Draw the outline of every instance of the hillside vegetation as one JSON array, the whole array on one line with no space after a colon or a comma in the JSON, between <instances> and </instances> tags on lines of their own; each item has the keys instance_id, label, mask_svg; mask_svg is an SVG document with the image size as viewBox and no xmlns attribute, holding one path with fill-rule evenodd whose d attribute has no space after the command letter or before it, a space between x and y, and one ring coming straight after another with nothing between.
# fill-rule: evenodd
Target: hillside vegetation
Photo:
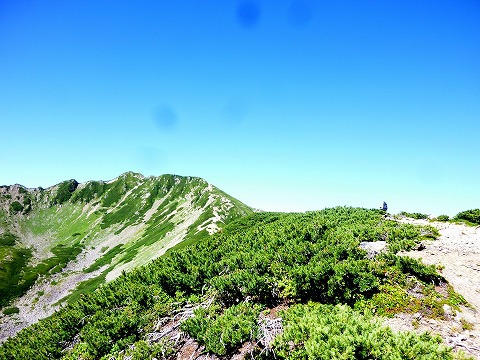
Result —
<instances>
[{"instance_id":1,"label":"hillside vegetation","mask_svg":"<svg viewBox=\"0 0 480 360\"><path fill-rule=\"evenodd\" d=\"M476 226L480 225L480 209L473 209L469 210L463 211L459 213L454 217L454 221L465 221L470 224L472 224Z\"/></svg>"},{"instance_id":2,"label":"hillside vegetation","mask_svg":"<svg viewBox=\"0 0 480 360\"><path fill-rule=\"evenodd\" d=\"M250 208L199 178L170 175L147 177L129 172L111 181L91 181L81 184L74 180L69 180L47 189L28 189L20 185L0 186L0 307L4 315L19 314L12 316L0 316L1 327L0 340L39 318L49 315L63 302L76 300L82 293L91 291L101 284L116 278L123 272L147 263L183 241L194 241L198 238L217 231L234 219L252 213Z\"/></svg>"},{"instance_id":3,"label":"hillside vegetation","mask_svg":"<svg viewBox=\"0 0 480 360\"><path fill-rule=\"evenodd\" d=\"M429 226L415 226L386 219L382 211L340 207L306 214L259 213L238 219L212 236L205 235L194 244L172 252L126 274L69 304L50 317L20 332L17 336L6 341L0 349L0 359L98 359L137 359L181 357L187 342L195 342L203 352L229 357L246 349L255 358L324 359L443 359L463 358L441 344L441 339L427 334L395 333L374 321L372 313L390 316L399 312L419 312L432 317L442 316L442 305L447 304L454 308L465 301L444 283L434 266L427 266L416 260L395 255L398 251L412 249L420 240L437 236L436 229ZM386 241L388 251L373 256L360 248L360 242ZM445 293L437 293L435 285L448 288Z\"/></svg>"}]
</instances>

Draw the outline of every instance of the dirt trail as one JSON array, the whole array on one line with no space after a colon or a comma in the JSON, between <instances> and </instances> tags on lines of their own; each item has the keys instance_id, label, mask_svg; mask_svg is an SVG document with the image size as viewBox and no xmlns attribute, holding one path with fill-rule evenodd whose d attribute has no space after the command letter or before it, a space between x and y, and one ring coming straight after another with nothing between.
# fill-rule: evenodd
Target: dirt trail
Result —
<instances>
[{"instance_id":1,"label":"dirt trail","mask_svg":"<svg viewBox=\"0 0 480 360\"><path fill-rule=\"evenodd\" d=\"M425 250L405 252L402 254L415 258L421 258L424 263L440 265L444 268L440 272L453 287L459 293L467 300L471 307L462 307L461 312L456 312L446 308L446 313L449 320L445 321L419 318L418 314L410 315L403 314L386 322L395 329L408 330L414 330L420 332L427 330L438 334L451 346L455 349L462 349L480 360L480 226L476 227L440 222L430 222L426 220L402 219L398 221L422 225L431 225L437 228L441 235L437 240L424 242ZM473 325L473 329L467 329L468 324ZM412 321L419 325L414 329Z\"/></svg>"}]
</instances>

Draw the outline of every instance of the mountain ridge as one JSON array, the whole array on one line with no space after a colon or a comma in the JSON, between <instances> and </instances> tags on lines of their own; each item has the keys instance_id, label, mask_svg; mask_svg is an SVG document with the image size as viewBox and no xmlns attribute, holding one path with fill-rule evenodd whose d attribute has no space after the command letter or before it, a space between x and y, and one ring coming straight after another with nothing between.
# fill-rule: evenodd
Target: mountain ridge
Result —
<instances>
[{"instance_id":1,"label":"mountain ridge","mask_svg":"<svg viewBox=\"0 0 480 360\"><path fill-rule=\"evenodd\" d=\"M63 303L78 298L81 293L90 291L106 281L112 280L124 272L142 265L162 255L169 249L185 240L192 241L217 231L232 220L253 212L251 208L223 192L202 178L169 174L148 177L132 172L127 172L109 181L98 181L92 180L82 183L72 179L61 182L45 189L40 187L29 189L19 184L0 187L0 238L11 239L0 247L0 259L3 269L0 274L4 284L0 289L1 307L12 306L19 309L19 313L12 318L27 326L35 320L49 315ZM6 327L2 326L1 338L5 332Z\"/></svg>"}]
</instances>

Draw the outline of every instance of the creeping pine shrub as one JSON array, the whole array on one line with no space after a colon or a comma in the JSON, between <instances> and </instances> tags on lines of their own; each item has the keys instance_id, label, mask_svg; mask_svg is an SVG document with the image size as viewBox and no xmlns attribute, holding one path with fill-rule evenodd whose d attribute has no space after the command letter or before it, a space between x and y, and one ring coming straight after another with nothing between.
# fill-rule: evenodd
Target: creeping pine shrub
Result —
<instances>
[{"instance_id":1,"label":"creeping pine shrub","mask_svg":"<svg viewBox=\"0 0 480 360\"><path fill-rule=\"evenodd\" d=\"M250 303L244 302L233 306L224 311L223 314L219 314L220 307L213 306L208 309L200 308L195 311L195 316L187 320L182 324L181 328L205 346L206 350L210 351L218 355L224 355L231 351L244 342L256 336L257 330L257 320L261 309L259 305L253 305Z\"/></svg>"},{"instance_id":2,"label":"creeping pine shrub","mask_svg":"<svg viewBox=\"0 0 480 360\"><path fill-rule=\"evenodd\" d=\"M444 346L440 337L432 336L427 333L420 335L410 332L403 332L395 333L389 328L383 326L368 315L363 315L344 305L324 305L316 303L310 303L306 305L295 305L282 314L284 325L284 332L275 339L273 349L277 357L283 359L313 359L317 360L344 359L431 359L455 359L451 350Z\"/></svg>"},{"instance_id":3,"label":"creeping pine shrub","mask_svg":"<svg viewBox=\"0 0 480 360\"><path fill-rule=\"evenodd\" d=\"M439 221L445 222L450 220L450 217L447 215L440 215L436 217L436 220Z\"/></svg>"},{"instance_id":4,"label":"creeping pine shrub","mask_svg":"<svg viewBox=\"0 0 480 360\"><path fill-rule=\"evenodd\" d=\"M129 308L121 310L98 311L91 317L96 321L91 321L84 326L80 332L80 339L86 348L81 348L81 353L90 355L92 358L99 357L108 353L112 343L115 343L113 350L117 350L122 348L127 344L135 341L138 337L138 329L140 328L141 322Z\"/></svg>"},{"instance_id":5,"label":"creeping pine shrub","mask_svg":"<svg viewBox=\"0 0 480 360\"><path fill-rule=\"evenodd\" d=\"M141 360L157 358L158 359L163 359L168 358L174 354L174 345L173 341L167 341L164 339L160 341L151 345L147 341L143 340L138 341L124 350L118 352L108 357L109 359L124 360Z\"/></svg>"},{"instance_id":6,"label":"creeping pine shrub","mask_svg":"<svg viewBox=\"0 0 480 360\"><path fill-rule=\"evenodd\" d=\"M23 209L23 207L20 202L16 201L15 201L10 205L10 209L13 213L17 213L22 211Z\"/></svg>"},{"instance_id":7,"label":"creeping pine shrub","mask_svg":"<svg viewBox=\"0 0 480 360\"><path fill-rule=\"evenodd\" d=\"M445 279L436 271L436 267L433 265L428 265L422 264L419 260L415 259L405 256L395 256L396 266L401 272L413 275L425 283L432 283L437 285L441 283Z\"/></svg>"},{"instance_id":8,"label":"creeping pine shrub","mask_svg":"<svg viewBox=\"0 0 480 360\"><path fill-rule=\"evenodd\" d=\"M404 211L403 210L400 214L407 217L415 219L426 219L428 218L428 214L419 213L417 212L413 213L409 213Z\"/></svg>"},{"instance_id":9,"label":"creeping pine shrub","mask_svg":"<svg viewBox=\"0 0 480 360\"><path fill-rule=\"evenodd\" d=\"M54 205L58 204L62 204L69 200L71 197L73 192L75 191L79 184L76 180L72 179L72 180L65 181L59 184L58 187L57 192L53 200L52 204Z\"/></svg>"},{"instance_id":10,"label":"creeping pine shrub","mask_svg":"<svg viewBox=\"0 0 480 360\"><path fill-rule=\"evenodd\" d=\"M18 238L14 235L10 233L2 233L4 234L0 234L0 246L14 246L16 241Z\"/></svg>"},{"instance_id":11,"label":"creeping pine shrub","mask_svg":"<svg viewBox=\"0 0 480 360\"><path fill-rule=\"evenodd\" d=\"M8 307L3 310L3 314L6 315L16 314L19 313L19 308L17 307Z\"/></svg>"},{"instance_id":12,"label":"creeping pine shrub","mask_svg":"<svg viewBox=\"0 0 480 360\"><path fill-rule=\"evenodd\" d=\"M388 229L386 240L389 245L389 250L392 254L402 250L410 250L423 239L433 239L439 236L438 230L431 226L418 226L411 224L397 224L393 225L391 223Z\"/></svg>"},{"instance_id":13,"label":"creeping pine shrub","mask_svg":"<svg viewBox=\"0 0 480 360\"><path fill-rule=\"evenodd\" d=\"M480 209L471 209L473 210L468 210L461 212L454 217L454 220L463 220L476 224L480 224Z\"/></svg>"}]
</instances>

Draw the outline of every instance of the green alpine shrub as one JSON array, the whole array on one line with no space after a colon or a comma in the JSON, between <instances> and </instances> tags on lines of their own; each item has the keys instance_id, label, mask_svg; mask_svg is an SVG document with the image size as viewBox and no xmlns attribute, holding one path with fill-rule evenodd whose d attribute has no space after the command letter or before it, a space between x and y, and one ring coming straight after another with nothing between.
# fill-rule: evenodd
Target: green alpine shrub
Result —
<instances>
[{"instance_id":1,"label":"green alpine shrub","mask_svg":"<svg viewBox=\"0 0 480 360\"><path fill-rule=\"evenodd\" d=\"M339 359L343 360L380 359L390 360L399 359L423 360L432 359L455 359L450 350L442 344L442 339L425 333L421 335L408 332L393 333L390 328L382 326L378 321L373 320L371 316L361 314L344 305L331 306L314 303L310 303L306 305L296 305L282 313L284 332L275 339L273 351L279 359L301 359L322 360Z\"/></svg>"},{"instance_id":2,"label":"green alpine shrub","mask_svg":"<svg viewBox=\"0 0 480 360\"><path fill-rule=\"evenodd\" d=\"M454 218L454 220L458 220L460 221L464 220L474 224L480 225L480 209L471 209L473 210L468 210L458 213Z\"/></svg>"}]
</instances>

